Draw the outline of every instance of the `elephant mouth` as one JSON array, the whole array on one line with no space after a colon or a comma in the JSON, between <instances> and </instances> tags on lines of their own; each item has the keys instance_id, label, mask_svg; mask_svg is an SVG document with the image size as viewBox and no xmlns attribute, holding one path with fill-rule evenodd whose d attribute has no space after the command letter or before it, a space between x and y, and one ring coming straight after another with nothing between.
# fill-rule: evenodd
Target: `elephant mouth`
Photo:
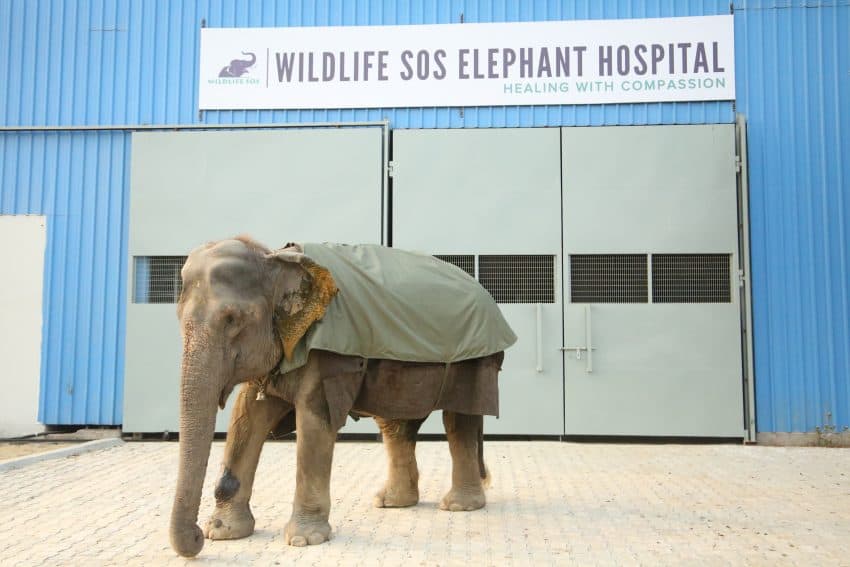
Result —
<instances>
[{"instance_id":1,"label":"elephant mouth","mask_svg":"<svg viewBox=\"0 0 850 567\"><path fill-rule=\"evenodd\" d=\"M220 394L218 404L220 409L224 409L229 396L234 388L234 384L227 384L222 390Z\"/></svg>"}]
</instances>

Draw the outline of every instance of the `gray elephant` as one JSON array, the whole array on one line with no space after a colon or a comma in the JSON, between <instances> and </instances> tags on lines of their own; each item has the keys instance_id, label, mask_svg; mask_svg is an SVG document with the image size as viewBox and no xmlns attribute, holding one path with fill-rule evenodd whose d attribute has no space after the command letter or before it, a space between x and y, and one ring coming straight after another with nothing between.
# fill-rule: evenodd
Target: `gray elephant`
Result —
<instances>
[{"instance_id":1,"label":"gray elephant","mask_svg":"<svg viewBox=\"0 0 850 567\"><path fill-rule=\"evenodd\" d=\"M441 499L440 508L451 511L472 510L485 506L484 484L488 476L483 459L483 415L498 415L498 376L505 349L517 340L490 295L463 270L427 255L368 245L352 246L324 244L290 245L273 252L244 236L203 245L191 252L182 270L183 286L177 309L183 340L180 397L179 470L170 526L171 545L182 556L195 556L202 548L204 539L244 538L253 532L254 521L249 502L261 448L269 433L297 432L297 476L292 514L284 530L286 543L298 546L322 543L331 537L329 481L336 433L350 415L374 417L381 430L389 464L388 479L373 500L377 507L414 506L419 500L415 444L419 427L432 410L441 409L453 465L451 490ZM228 429L221 476L215 489L216 507L204 530L197 525L202 486L214 432L216 406L223 407L232 389L242 383Z\"/></svg>"}]
</instances>

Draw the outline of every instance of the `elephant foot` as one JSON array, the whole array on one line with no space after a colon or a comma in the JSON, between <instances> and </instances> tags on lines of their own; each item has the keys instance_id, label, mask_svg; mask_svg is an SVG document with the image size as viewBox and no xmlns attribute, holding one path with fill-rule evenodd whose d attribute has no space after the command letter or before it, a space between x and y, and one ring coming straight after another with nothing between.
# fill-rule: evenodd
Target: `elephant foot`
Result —
<instances>
[{"instance_id":1,"label":"elephant foot","mask_svg":"<svg viewBox=\"0 0 850 567\"><path fill-rule=\"evenodd\" d=\"M239 506L229 505L222 507L217 506L214 512L208 521L203 531L206 538L213 540L238 539L249 536L254 532L255 520L247 504Z\"/></svg>"},{"instance_id":2,"label":"elephant foot","mask_svg":"<svg viewBox=\"0 0 850 567\"><path fill-rule=\"evenodd\" d=\"M463 490L452 488L442 499L439 505L440 509L453 512L458 511L470 511L482 508L486 502L486 498L483 489L479 487L477 490Z\"/></svg>"},{"instance_id":3,"label":"elephant foot","mask_svg":"<svg viewBox=\"0 0 850 567\"><path fill-rule=\"evenodd\" d=\"M325 520L297 520L293 517L287 524L285 528L284 533L286 543L293 546L302 547L308 545L317 545L329 540L331 533L331 525Z\"/></svg>"},{"instance_id":4,"label":"elephant foot","mask_svg":"<svg viewBox=\"0 0 850 567\"><path fill-rule=\"evenodd\" d=\"M396 487L386 486L376 494L373 500L374 506L378 508L399 507L407 507L416 505L419 500L419 495L417 487L404 489Z\"/></svg>"}]
</instances>

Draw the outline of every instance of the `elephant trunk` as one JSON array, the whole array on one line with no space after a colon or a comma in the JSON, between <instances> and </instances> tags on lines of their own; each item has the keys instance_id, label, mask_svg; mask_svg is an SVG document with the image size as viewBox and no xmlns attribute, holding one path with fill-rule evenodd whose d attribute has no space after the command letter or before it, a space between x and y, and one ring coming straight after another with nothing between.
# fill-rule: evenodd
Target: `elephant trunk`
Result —
<instances>
[{"instance_id":1,"label":"elephant trunk","mask_svg":"<svg viewBox=\"0 0 850 567\"><path fill-rule=\"evenodd\" d=\"M247 62L249 66L253 65L256 61L256 57L255 53L251 52L241 52L245 55L249 55L252 57L251 58L250 62Z\"/></svg>"},{"instance_id":2,"label":"elephant trunk","mask_svg":"<svg viewBox=\"0 0 850 567\"><path fill-rule=\"evenodd\" d=\"M185 341L180 392L179 471L170 524L170 541L173 549L181 556L190 557L197 555L204 546L204 535L197 523L201 494L214 433L218 397L221 391L220 370L209 363L209 353L198 356L190 339Z\"/></svg>"}]
</instances>

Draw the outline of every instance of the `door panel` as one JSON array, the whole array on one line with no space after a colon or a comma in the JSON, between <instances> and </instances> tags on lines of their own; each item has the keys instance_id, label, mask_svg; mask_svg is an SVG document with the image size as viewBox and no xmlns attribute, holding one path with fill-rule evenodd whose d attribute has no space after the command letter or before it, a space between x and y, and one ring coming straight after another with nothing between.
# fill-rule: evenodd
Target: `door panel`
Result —
<instances>
[{"instance_id":1,"label":"door panel","mask_svg":"<svg viewBox=\"0 0 850 567\"><path fill-rule=\"evenodd\" d=\"M559 129L527 128L520 129L438 130L395 130L393 134L393 230L395 247L418 248L442 254L558 254L560 238L560 182Z\"/></svg>"},{"instance_id":2,"label":"door panel","mask_svg":"<svg viewBox=\"0 0 850 567\"><path fill-rule=\"evenodd\" d=\"M740 357L735 355L740 346L738 335L728 332L738 324L737 306L727 305L717 309L708 318L702 306L638 305L595 305L590 305L593 353L592 368L588 373L586 351L577 360L575 350L566 350L566 405L565 426L566 434L674 436L741 436L743 427L740 398ZM586 336L584 310L569 310L564 329L568 345L583 344ZM721 353L732 353L726 360Z\"/></svg>"},{"instance_id":3,"label":"door panel","mask_svg":"<svg viewBox=\"0 0 850 567\"><path fill-rule=\"evenodd\" d=\"M565 279L569 291L564 313L565 356L565 434L699 436L743 436L742 374L740 344L740 308L733 278L737 264L737 206L733 125L645 127L569 128L563 130ZM587 257L598 263L594 269L583 265ZM640 262L646 262L641 275L635 275Z\"/></svg>"},{"instance_id":4,"label":"door panel","mask_svg":"<svg viewBox=\"0 0 850 567\"><path fill-rule=\"evenodd\" d=\"M45 428L38 421L41 360L44 265L47 235L46 218L40 215L0 215L0 265L5 266L0 286L0 338L0 358L3 362L3 371L0 375L0 389L3 393L0 403L0 438L6 438L33 435L42 432ZM68 390L73 386L73 376L68 376ZM43 390L41 397L44 405L46 396Z\"/></svg>"},{"instance_id":5,"label":"door panel","mask_svg":"<svg viewBox=\"0 0 850 567\"><path fill-rule=\"evenodd\" d=\"M560 435L563 431L562 384L562 357L558 349L562 331L561 288L555 275L560 273L560 172L559 133L558 129L486 129L478 130L395 130L393 137L393 246L441 255L460 255L499 300L502 311L520 340L507 351L500 379L500 418L486 418L486 433ZM423 433L439 433L443 430L439 415L434 415L423 425ZM531 271L540 277L526 277Z\"/></svg>"},{"instance_id":6,"label":"door panel","mask_svg":"<svg viewBox=\"0 0 850 567\"><path fill-rule=\"evenodd\" d=\"M736 182L734 144L734 125L710 125L706 126L651 126L563 128L564 208L565 244L570 250L614 253L658 251L670 252L733 251L737 249Z\"/></svg>"}]
</instances>

